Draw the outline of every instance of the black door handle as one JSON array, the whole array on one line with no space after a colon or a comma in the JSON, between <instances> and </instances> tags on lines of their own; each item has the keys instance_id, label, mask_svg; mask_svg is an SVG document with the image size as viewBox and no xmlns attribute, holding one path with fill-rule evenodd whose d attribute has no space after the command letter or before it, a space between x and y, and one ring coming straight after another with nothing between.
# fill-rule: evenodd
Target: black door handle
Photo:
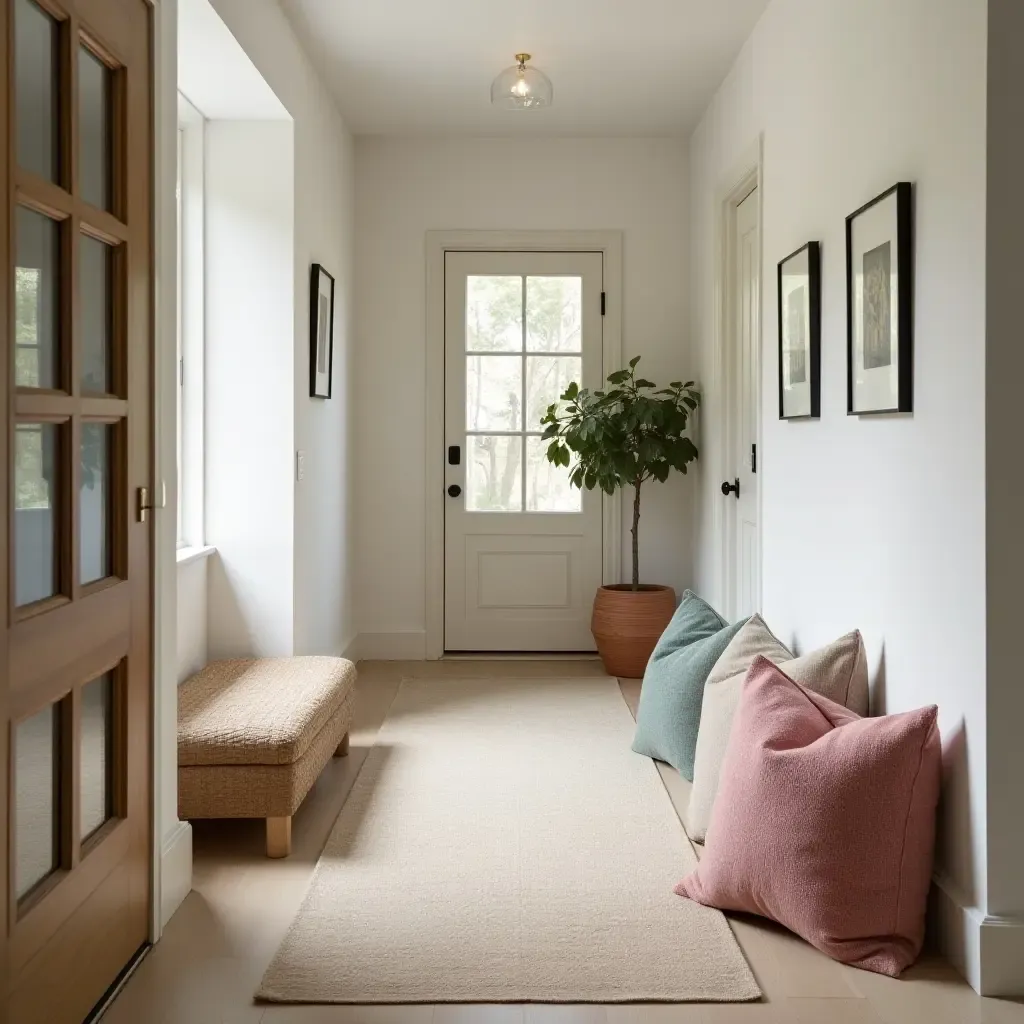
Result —
<instances>
[{"instance_id":1,"label":"black door handle","mask_svg":"<svg viewBox=\"0 0 1024 1024\"><path fill-rule=\"evenodd\" d=\"M453 498L458 497L461 493L461 489L460 485L456 484L448 485L447 491L448 495Z\"/></svg>"},{"instance_id":2,"label":"black door handle","mask_svg":"<svg viewBox=\"0 0 1024 1024\"><path fill-rule=\"evenodd\" d=\"M721 483L721 491L724 496L727 496L733 492L738 500L740 496L740 482L738 477L731 485L728 481Z\"/></svg>"}]
</instances>

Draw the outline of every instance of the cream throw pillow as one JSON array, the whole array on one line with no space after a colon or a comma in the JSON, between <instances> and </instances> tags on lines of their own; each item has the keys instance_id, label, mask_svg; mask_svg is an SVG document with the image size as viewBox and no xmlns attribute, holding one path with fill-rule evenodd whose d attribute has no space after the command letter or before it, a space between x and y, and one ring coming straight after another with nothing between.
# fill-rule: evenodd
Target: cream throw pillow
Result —
<instances>
[{"instance_id":1,"label":"cream throw pillow","mask_svg":"<svg viewBox=\"0 0 1024 1024\"><path fill-rule=\"evenodd\" d=\"M862 716L868 712L867 660L861 633L855 630L828 645L797 658L774 636L760 617L756 614L742 628L723 653L706 681L695 756L694 777L687 817L688 835L697 842L704 842L718 789L720 772L746 673L757 656L764 656L776 664L795 681Z\"/></svg>"}]
</instances>

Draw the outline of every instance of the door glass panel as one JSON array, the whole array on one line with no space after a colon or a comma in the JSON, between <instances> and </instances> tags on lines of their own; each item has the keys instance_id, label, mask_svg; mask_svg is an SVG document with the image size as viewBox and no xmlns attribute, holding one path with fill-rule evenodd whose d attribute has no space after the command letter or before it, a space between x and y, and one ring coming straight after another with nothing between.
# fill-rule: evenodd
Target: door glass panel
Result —
<instances>
[{"instance_id":1,"label":"door glass panel","mask_svg":"<svg viewBox=\"0 0 1024 1024\"><path fill-rule=\"evenodd\" d=\"M87 202L106 211L111 208L111 192L112 138L110 114L112 71L87 48L82 45L79 49L78 70L79 141L79 185L82 198Z\"/></svg>"},{"instance_id":2,"label":"door glass panel","mask_svg":"<svg viewBox=\"0 0 1024 1024\"><path fill-rule=\"evenodd\" d=\"M520 276L468 276L467 281L467 304L466 345L468 351L521 351L523 339L522 322L523 280Z\"/></svg>"},{"instance_id":3,"label":"door glass panel","mask_svg":"<svg viewBox=\"0 0 1024 1024\"><path fill-rule=\"evenodd\" d=\"M518 356L467 356L466 372L467 412L467 429L473 431L513 431L522 429L522 358Z\"/></svg>"},{"instance_id":4,"label":"door glass panel","mask_svg":"<svg viewBox=\"0 0 1024 1024\"><path fill-rule=\"evenodd\" d=\"M16 725L14 738L15 796L15 892L19 900L58 867L59 815L56 805L59 795L59 729L58 706L52 705Z\"/></svg>"},{"instance_id":5,"label":"door glass panel","mask_svg":"<svg viewBox=\"0 0 1024 1024\"><path fill-rule=\"evenodd\" d=\"M30 0L15 0L15 38L14 42L17 143L17 161L22 168L50 182L59 182L60 172L58 67L60 27L56 21Z\"/></svg>"},{"instance_id":6,"label":"door glass panel","mask_svg":"<svg viewBox=\"0 0 1024 1024\"><path fill-rule=\"evenodd\" d=\"M526 430L542 430L540 420L545 415L550 404L562 404L559 400L570 382L581 383L582 359L578 356L528 356L527 361L527 372L526 391L527 411Z\"/></svg>"},{"instance_id":7,"label":"door glass panel","mask_svg":"<svg viewBox=\"0 0 1024 1024\"><path fill-rule=\"evenodd\" d=\"M500 436L478 436L467 437L466 492L466 510L474 511L519 512L522 507L522 435Z\"/></svg>"},{"instance_id":8,"label":"door glass panel","mask_svg":"<svg viewBox=\"0 0 1024 1024\"><path fill-rule=\"evenodd\" d=\"M526 439L526 490L527 510L541 512L562 512L579 513L582 508L582 493L579 489L570 485L570 470L563 466L555 466L547 461L546 452L552 441L529 435Z\"/></svg>"},{"instance_id":9,"label":"door glass panel","mask_svg":"<svg viewBox=\"0 0 1024 1024\"><path fill-rule=\"evenodd\" d=\"M526 321L527 347L529 351L546 352L581 352L582 294L582 277L546 277L528 277L526 285Z\"/></svg>"},{"instance_id":10,"label":"door glass panel","mask_svg":"<svg viewBox=\"0 0 1024 1024\"><path fill-rule=\"evenodd\" d=\"M113 674L108 673L84 686L81 693L80 794L80 835L84 841L113 815Z\"/></svg>"},{"instance_id":11,"label":"door glass panel","mask_svg":"<svg viewBox=\"0 0 1024 1024\"><path fill-rule=\"evenodd\" d=\"M110 512L111 470L113 458L114 427L106 424L84 423L81 432L81 448L79 530L80 580L83 585L112 575L110 534Z\"/></svg>"},{"instance_id":12,"label":"door glass panel","mask_svg":"<svg viewBox=\"0 0 1024 1024\"><path fill-rule=\"evenodd\" d=\"M16 212L15 322L15 381L17 386L50 389L60 387L59 358L60 264L60 228L56 221L19 205Z\"/></svg>"},{"instance_id":13,"label":"door glass panel","mask_svg":"<svg viewBox=\"0 0 1024 1024\"><path fill-rule=\"evenodd\" d=\"M80 293L81 359L82 363L81 380L82 391L92 393L110 393L112 389L110 376L112 327L112 276L113 250L107 245L89 236L82 235L80 249Z\"/></svg>"},{"instance_id":14,"label":"door glass panel","mask_svg":"<svg viewBox=\"0 0 1024 1024\"><path fill-rule=\"evenodd\" d=\"M59 428L52 424L17 424L15 444L15 581L16 605L23 606L53 596L58 592L57 560L59 489Z\"/></svg>"}]
</instances>

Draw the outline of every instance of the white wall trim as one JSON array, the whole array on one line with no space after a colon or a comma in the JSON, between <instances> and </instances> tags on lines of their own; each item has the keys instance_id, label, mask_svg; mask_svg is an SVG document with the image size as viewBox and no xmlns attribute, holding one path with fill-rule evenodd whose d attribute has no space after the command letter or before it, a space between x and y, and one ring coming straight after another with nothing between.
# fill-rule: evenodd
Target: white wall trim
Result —
<instances>
[{"instance_id":1,"label":"white wall trim","mask_svg":"<svg viewBox=\"0 0 1024 1024\"><path fill-rule=\"evenodd\" d=\"M161 851L161 865L162 887L159 900L161 931L165 926L192 889L192 828L188 821L179 821L177 825L164 840Z\"/></svg>"},{"instance_id":2,"label":"white wall trim","mask_svg":"<svg viewBox=\"0 0 1024 1024\"><path fill-rule=\"evenodd\" d=\"M181 547L176 550L176 562L179 567L188 564L211 557L217 550L215 546L207 545L201 545L199 546L191 546Z\"/></svg>"},{"instance_id":3,"label":"white wall trim","mask_svg":"<svg viewBox=\"0 0 1024 1024\"><path fill-rule=\"evenodd\" d=\"M933 937L940 951L978 993L984 996L1024 997L1024 973L1020 970L1024 961L1024 917L1000 917L985 914L980 908L969 904L953 883L938 872L933 880L930 914Z\"/></svg>"},{"instance_id":4,"label":"white wall trim","mask_svg":"<svg viewBox=\"0 0 1024 1024\"><path fill-rule=\"evenodd\" d=\"M361 650L360 637L357 633L342 647L339 656L348 660L354 663L358 662L362 657Z\"/></svg>"},{"instance_id":5,"label":"white wall trim","mask_svg":"<svg viewBox=\"0 0 1024 1024\"><path fill-rule=\"evenodd\" d=\"M441 455L444 445L444 289L445 255L446 251L523 251L602 252L604 257L604 287L607 299L603 328L603 360L605 376L622 365L623 232L613 230L583 231L454 230L426 232L426 339L425 510L426 514L425 583L426 627L422 657L434 661L444 654L444 513L443 509L444 469ZM622 538L621 534L622 496L603 496L603 579L606 584L621 581ZM360 634L365 637L408 637L415 634ZM363 658L395 656L372 655L362 650Z\"/></svg>"},{"instance_id":6,"label":"white wall trim","mask_svg":"<svg viewBox=\"0 0 1024 1024\"><path fill-rule=\"evenodd\" d=\"M358 660L408 661L437 660L428 658L427 649L427 633L423 630L408 631L360 633L354 642L358 655Z\"/></svg>"},{"instance_id":7,"label":"white wall trim","mask_svg":"<svg viewBox=\"0 0 1024 1024\"><path fill-rule=\"evenodd\" d=\"M731 479L734 473L730 418L732 414L728 398L732 370L725 360L734 316L731 301L735 291L732 245L737 206L755 187L758 191L758 245L759 313L763 302L764 269L763 264L763 137L759 135L728 176L723 177L715 202L715 237L714 256L715 280L713 377L707 388L715 393L719 400L716 414L711 417L714 429L724 441L709 486L716 489L720 480ZM727 516L732 506L717 500L714 504L712 548L718 555L715 577L718 592L712 598L728 617L734 617L735 596L732 592L731 568L732 560L732 538ZM758 544L757 609L762 607L763 511L763 477L758 473ZM757 389L758 408L756 413L759 466L763 466L763 452L761 419L763 386ZM758 354L757 381L762 382L763 356L763 316L758 316Z\"/></svg>"},{"instance_id":8,"label":"white wall trim","mask_svg":"<svg viewBox=\"0 0 1024 1024\"><path fill-rule=\"evenodd\" d=\"M188 829L187 860L182 859L181 823L177 821L176 786L177 614L176 517L173 510L177 508L176 449L177 214L176 199L178 106L177 95L177 0L154 2L152 22L154 145L154 190L153 219L154 239L153 478L166 484L167 509L154 515L153 589L152 778L152 844L150 922L150 941L157 942L165 925L164 907L173 904L177 894L191 888L191 828ZM163 853L166 841L172 841L173 860L165 864Z\"/></svg>"}]
</instances>

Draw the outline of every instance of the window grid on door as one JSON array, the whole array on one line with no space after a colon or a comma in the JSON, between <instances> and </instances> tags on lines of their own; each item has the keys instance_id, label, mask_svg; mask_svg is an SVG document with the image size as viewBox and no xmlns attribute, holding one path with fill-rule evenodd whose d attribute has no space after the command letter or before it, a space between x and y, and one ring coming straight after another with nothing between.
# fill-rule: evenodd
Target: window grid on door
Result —
<instances>
[{"instance_id":1,"label":"window grid on door","mask_svg":"<svg viewBox=\"0 0 1024 1024\"><path fill-rule=\"evenodd\" d=\"M494 275L467 277L466 320L465 509L474 512L545 512L580 513L582 493L569 485L568 470L547 463L540 421L549 404L557 403L570 381L580 382L582 370L582 280L579 276Z\"/></svg>"},{"instance_id":2,"label":"window grid on door","mask_svg":"<svg viewBox=\"0 0 1024 1024\"><path fill-rule=\"evenodd\" d=\"M59 0L14 0L14 249L14 408L15 418L13 522L9 544L11 620L22 624L98 594L127 577L128 382L127 377L127 210L125 166L126 69ZM102 841L114 819L125 814L125 660L77 682L59 696L39 697L12 727L12 868L9 881L12 921L23 916Z\"/></svg>"}]
</instances>

